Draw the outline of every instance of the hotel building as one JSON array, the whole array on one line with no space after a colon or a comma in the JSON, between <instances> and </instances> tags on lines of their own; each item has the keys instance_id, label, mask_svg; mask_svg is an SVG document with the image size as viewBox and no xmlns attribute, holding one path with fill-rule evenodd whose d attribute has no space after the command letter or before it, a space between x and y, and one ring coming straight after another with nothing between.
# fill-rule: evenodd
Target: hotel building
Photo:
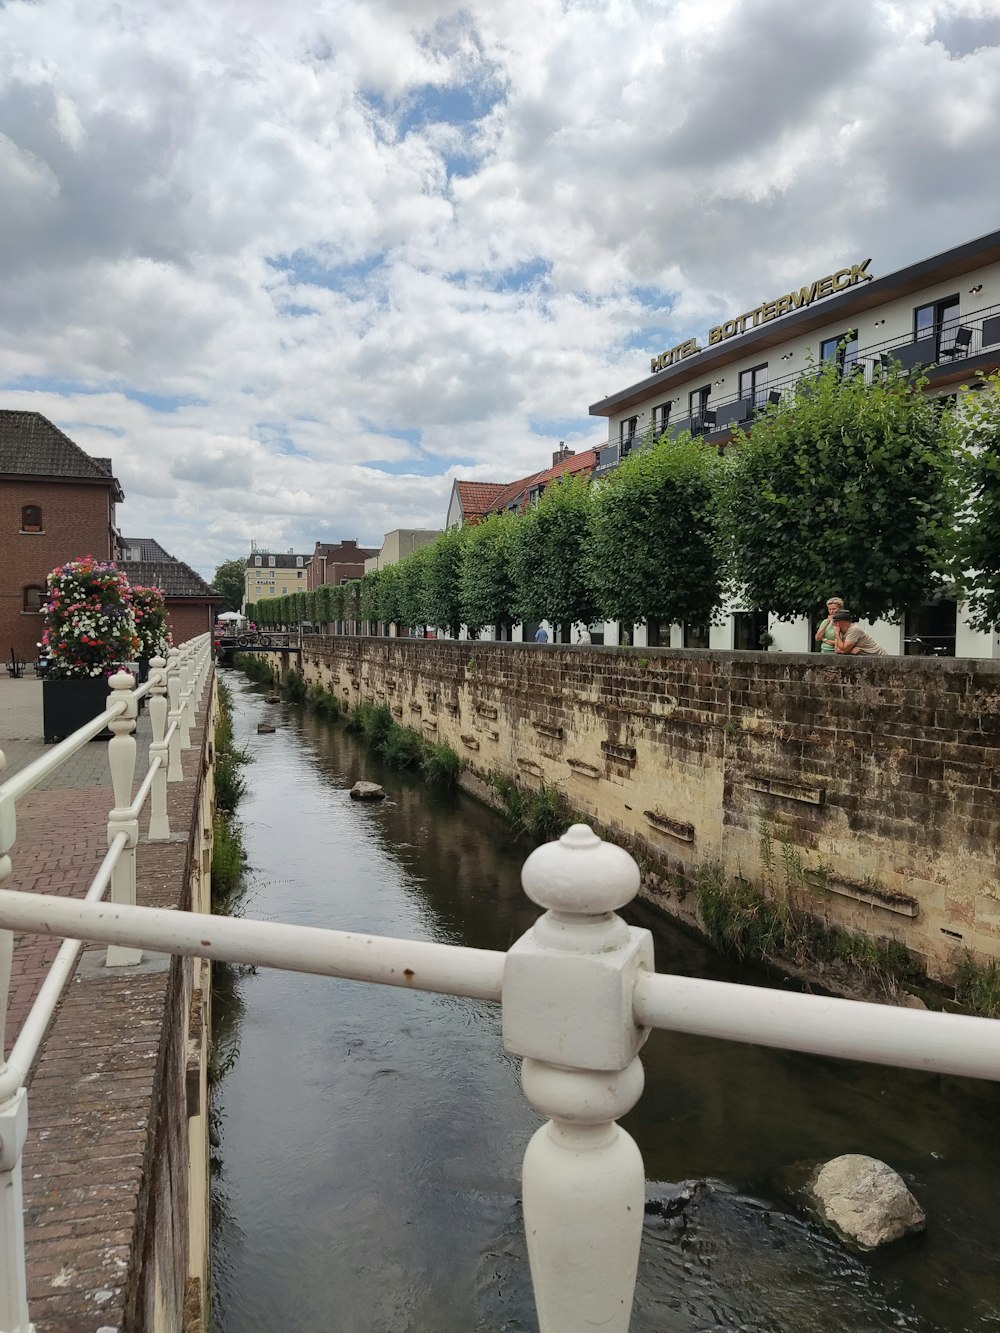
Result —
<instances>
[{"instance_id":1,"label":"hotel building","mask_svg":"<svg viewBox=\"0 0 1000 1333\"><path fill-rule=\"evenodd\" d=\"M595 478L607 474L647 439L688 431L723 446L737 427L751 429L755 413L791 394L830 360L870 381L880 367L895 361L927 375L927 394L953 397L976 383L977 376L1000 370L1000 232L996 232L884 276L874 274L870 257L828 266L793 289L775 294L651 358L647 376L590 406L590 415L608 418L608 442L599 449ZM870 630L889 652L1000 658L1000 634L975 632L967 623L961 605L943 600L908 609L902 623L876 622ZM736 605L719 626L639 626L633 642L679 647L757 648L766 631L778 651L809 651L813 645L811 624L805 618L781 623L764 609Z\"/></svg>"}]
</instances>

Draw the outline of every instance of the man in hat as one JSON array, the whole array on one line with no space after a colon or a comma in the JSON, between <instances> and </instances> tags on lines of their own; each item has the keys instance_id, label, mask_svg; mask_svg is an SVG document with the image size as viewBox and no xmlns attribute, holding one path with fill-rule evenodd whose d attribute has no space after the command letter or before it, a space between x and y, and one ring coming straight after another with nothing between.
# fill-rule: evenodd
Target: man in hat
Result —
<instances>
[{"instance_id":1,"label":"man in hat","mask_svg":"<svg viewBox=\"0 0 1000 1333\"><path fill-rule=\"evenodd\" d=\"M881 656L887 655L883 647L870 635L858 626L853 612L841 608L833 613L832 619L836 628L835 649L836 654Z\"/></svg>"}]
</instances>

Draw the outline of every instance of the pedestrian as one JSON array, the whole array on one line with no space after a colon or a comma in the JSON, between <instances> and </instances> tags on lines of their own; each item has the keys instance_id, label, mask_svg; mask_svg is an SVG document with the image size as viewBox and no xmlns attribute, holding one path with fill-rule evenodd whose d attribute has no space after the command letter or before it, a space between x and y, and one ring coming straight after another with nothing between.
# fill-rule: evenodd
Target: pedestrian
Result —
<instances>
[{"instance_id":1,"label":"pedestrian","mask_svg":"<svg viewBox=\"0 0 1000 1333\"><path fill-rule=\"evenodd\" d=\"M535 643L544 644L548 642L548 631L540 624L534 636Z\"/></svg>"},{"instance_id":2,"label":"pedestrian","mask_svg":"<svg viewBox=\"0 0 1000 1333\"><path fill-rule=\"evenodd\" d=\"M826 604L827 616L820 624L815 635L815 641L821 645L820 651L825 654L835 654L836 627L833 618L835 612L844 608L844 601L838 597L833 597L828 599Z\"/></svg>"},{"instance_id":3,"label":"pedestrian","mask_svg":"<svg viewBox=\"0 0 1000 1333\"><path fill-rule=\"evenodd\" d=\"M579 629L578 643L586 645L590 645L592 642L592 638L589 629L586 625L581 623Z\"/></svg>"},{"instance_id":4,"label":"pedestrian","mask_svg":"<svg viewBox=\"0 0 1000 1333\"><path fill-rule=\"evenodd\" d=\"M835 653L843 655L869 655L878 656L887 655L885 650L875 639L856 624L854 614L845 608L834 612L832 618L836 628Z\"/></svg>"}]
</instances>

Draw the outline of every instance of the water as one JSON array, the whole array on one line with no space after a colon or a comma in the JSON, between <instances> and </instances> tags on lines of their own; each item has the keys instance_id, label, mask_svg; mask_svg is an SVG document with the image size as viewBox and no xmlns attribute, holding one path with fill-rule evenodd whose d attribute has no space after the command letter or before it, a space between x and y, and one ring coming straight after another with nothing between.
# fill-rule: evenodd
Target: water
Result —
<instances>
[{"instance_id":1,"label":"water","mask_svg":"<svg viewBox=\"0 0 1000 1333\"><path fill-rule=\"evenodd\" d=\"M221 977L215 1003L219 1046L239 1053L220 1086L221 1166L214 1187L214 1274L217 1327L225 1333L518 1333L536 1331L519 1207L520 1156L539 1119L523 1100L516 1062L501 1049L498 1005L263 970ZM644 1153L649 1196L633 1333L711 1333L975 1333L1000 1329L1000 1144L997 1087L656 1032L645 1046L646 1091L625 1123ZM387 770L341 729L285 705L270 705L233 673L237 734L255 756L241 809L254 876L247 916L504 949L528 928L537 911L522 894L518 876L527 848L512 843L502 819L466 798L433 796L418 780ZM861 1261L799 1216L785 1199L783 1172L795 1162L856 1151L884 1158L903 1175L929 1214L927 1236L891 1255ZM634 920L654 930L658 970L759 982L642 908ZM383 782L390 798L379 804L354 803L346 793L359 776ZM256 736L262 718L279 723L276 735Z\"/></svg>"}]
</instances>

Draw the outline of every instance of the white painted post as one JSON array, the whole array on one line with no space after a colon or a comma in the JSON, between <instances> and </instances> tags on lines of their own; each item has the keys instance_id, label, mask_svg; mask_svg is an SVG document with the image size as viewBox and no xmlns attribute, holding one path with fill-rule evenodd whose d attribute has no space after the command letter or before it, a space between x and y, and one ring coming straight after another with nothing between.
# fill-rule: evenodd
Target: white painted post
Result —
<instances>
[{"instance_id":1,"label":"white painted post","mask_svg":"<svg viewBox=\"0 0 1000 1333\"><path fill-rule=\"evenodd\" d=\"M183 751L191 748L190 729L192 718L192 681L190 661L190 654L187 644L181 650L179 661L180 691L180 712L179 716L180 746Z\"/></svg>"},{"instance_id":2,"label":"white painted post","mask_svg":"<svg viewBox=\"0 0 1000 1333\"><path fill-rule=\"evenodd\" d=\"M637 865L625 851L602 841L585 825L575 825L559 840L534 850L522 870L522 885L531 899L548 910L508 952L503 983L503 1037L506 1048L523 1057L522 1082L529 1103L550 1119L530 1140L523 1165L523 1203L530 1264L541 1333L577 1333L592 1326L606 1333L628 1333L644 1213L644 1173L640 1153L632 1138L615 1123L640 1098L644 1077L638 1054L649 1032L634 1023L632 995L639 971L654 967L650 932L628 926L614 911L634 898L641 882Z\"/></svg>"},{"instance_id":3,"label":"white painted post","mask_svg":"<svg viewBox=\"0 0 1000 1333\"><path fill-rule=\"evenodd\" d=\"M170 648L168 652L167 681L169 700L168 725L176 723L169 742L169 751L168 782L176 782L184 780L181 758L181 705L180 698L181 684L179 670L180 655L178 649Z\"/></svg>"},{"instance_id":4,"label":"white painted post","mask_svg":"<svg viewBox=\"0 0 1000 1333\"><path fill-rule=\"evenodd\" d=\"M169 759L168 746L165 740L168 708L165 679L166 660L161 656L154 656L150 662L150 677L151 683L148 708L153 735L149 748L150 759L160 758L160 766L154 778L150 800L150 817L148 835L150 840L166 840L171 836L167 810L167 778Z\"/></svg>"},{"instance_id":5,"label":"white painted post","mask_svg":"<svg viewBox=\"0 0 1000 1333\"><path fill-rule=\"evenodd\" d=\"M23 1194L21 1156L27 1133L27 1097L18 1071L6 1063L6 1020L14 938L12 931L0 930L0 1327L7 1333L32 1333L28 1310L23 1218ZM9 798L0 803L0 884L10 876L12 866L9 853L15 839L16 821L14 801ZM0 773L6 766L5 758L0 751Z\"/></svg>"},{"instance_id":6,"label":"white painted post","mask_svg":"<svg viewBox=\"0 0 1000 1333\"><path fill-rule=\"evenodd\" d=\"M109 761L115 803L109 814L107 833L109 847L120 833L127 834L127 843L112 872L111 885L111 902L119 904L136 905L136 848L138 841L138 818L133 816L130 810L136 763L136 742L134 734L137 712L137 702L134 695L135 680L129 672L119 671L109 679L112 690L108 705L122 698L126 703L126 710L109 722L113 735L109 743ZM142 950L113 945L108 947L106 963L108 967L137 965L142 959Z\"/></svg>"}]
</instances>

